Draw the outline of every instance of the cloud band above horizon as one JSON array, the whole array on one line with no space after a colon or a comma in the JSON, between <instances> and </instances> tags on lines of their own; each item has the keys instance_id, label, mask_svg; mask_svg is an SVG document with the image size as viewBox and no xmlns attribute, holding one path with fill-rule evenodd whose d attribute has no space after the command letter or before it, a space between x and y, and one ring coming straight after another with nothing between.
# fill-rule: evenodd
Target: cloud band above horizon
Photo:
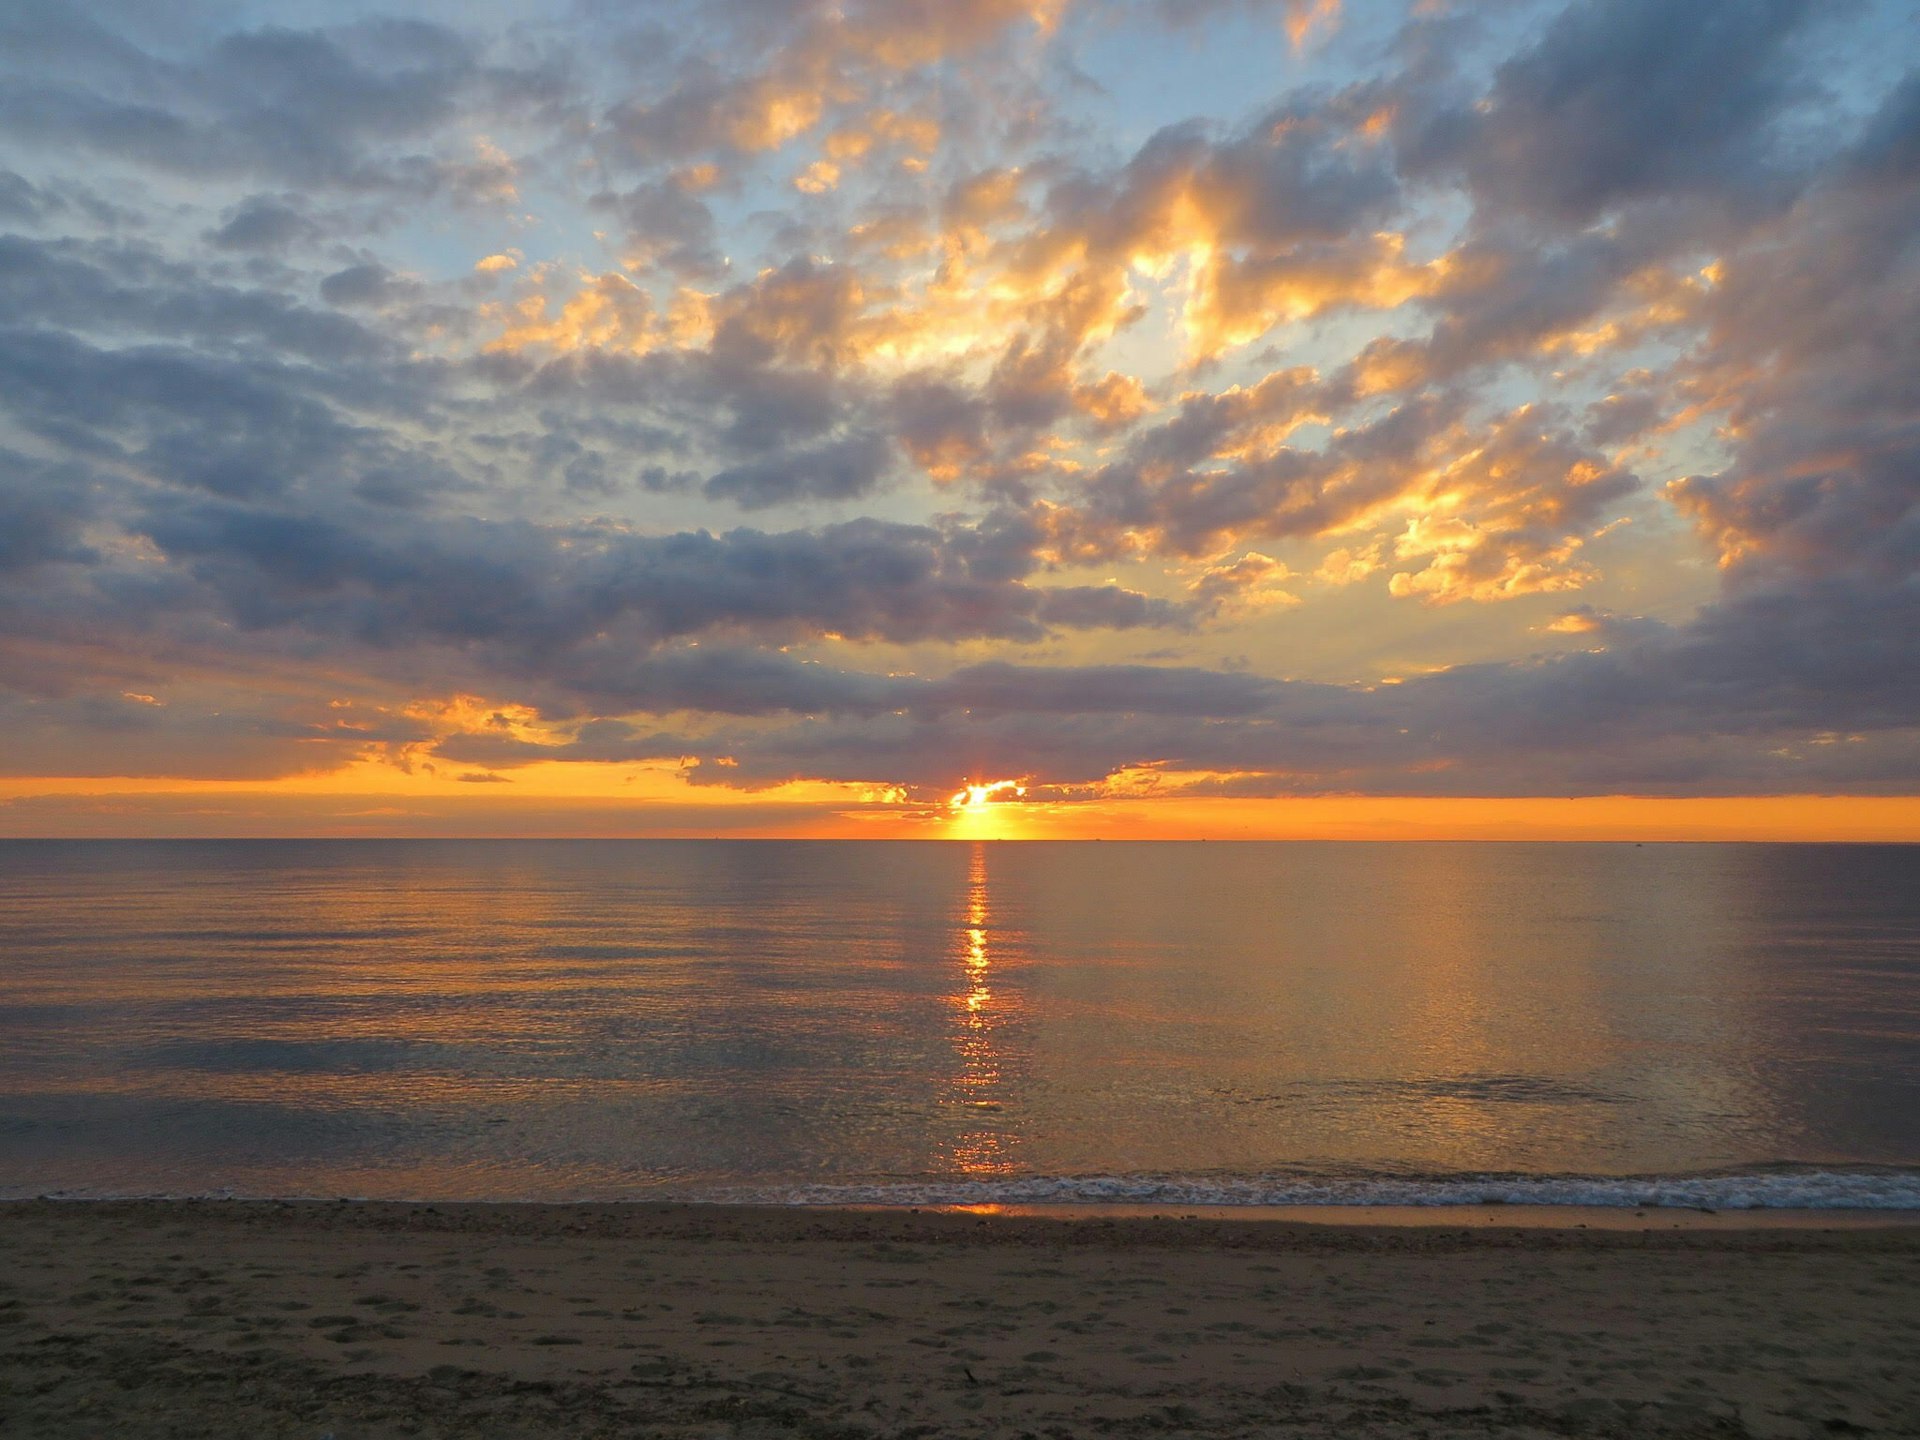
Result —
<instances>
[{"instance_id":1,"label":"cloud band above horizon","mask_svg":"<svg viewBox=\"0 0 1920 1440\"><path fill-rule=\"evenodd\" d=\"M793 803L936 814L958 786L1018 780L1031 806L1325 796L1880 796L1920 795L1920 81L1910 6L1774 0L1544 0L1506 5L1005 0L577 6L350 5L324 24L294 0L146 8L39 0L0 19L0 829L29 832L74 782L333 786L498 806L509 793L630 796L637 807Z\"/></svg>"}]
</instances>

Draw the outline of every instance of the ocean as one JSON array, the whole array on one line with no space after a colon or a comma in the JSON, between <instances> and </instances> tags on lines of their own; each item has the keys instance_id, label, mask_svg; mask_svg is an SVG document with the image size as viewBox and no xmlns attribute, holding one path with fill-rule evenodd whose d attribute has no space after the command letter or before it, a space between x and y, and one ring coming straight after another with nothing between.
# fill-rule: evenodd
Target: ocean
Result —
<instances>
[{"instance_id":1,"label":"ocean","mask_svg":"<svg viewBox=\"0 0 1920 1440\"><path fill-rule=\"evenodd\" d=\"M0 842L0 1196L211 1195L517 1200L695 1199L784 1203L1553 1204L1920 1208L1920 846L340 840L333 841Z\"/></svg>"}]
</instances>

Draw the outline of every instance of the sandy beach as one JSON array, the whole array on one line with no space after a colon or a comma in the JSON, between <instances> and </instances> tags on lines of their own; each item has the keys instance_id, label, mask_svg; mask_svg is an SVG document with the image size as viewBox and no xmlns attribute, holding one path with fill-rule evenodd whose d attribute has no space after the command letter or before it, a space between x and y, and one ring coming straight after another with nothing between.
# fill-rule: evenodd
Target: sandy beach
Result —
<instances>
[{"instance_id":1,"label":"sandy beach","mask_svg":"<svg viewBox=\"0 0 1920 1440\"><path fill-rule=\"evenodd\" d=\"M278 1436L359 1440L393 1436L1189 1436L1612 1435L1813 1436L1920 1433L1920 1226L1621 1213L1610 1226L1514 1224L1490 1210L1419 1225L1327 1225L1288 1221L622 1206L431 1206L312 1202L17 1202L0 1207L0 1433L10 1437Z\"/></svg>"}]
</instances>

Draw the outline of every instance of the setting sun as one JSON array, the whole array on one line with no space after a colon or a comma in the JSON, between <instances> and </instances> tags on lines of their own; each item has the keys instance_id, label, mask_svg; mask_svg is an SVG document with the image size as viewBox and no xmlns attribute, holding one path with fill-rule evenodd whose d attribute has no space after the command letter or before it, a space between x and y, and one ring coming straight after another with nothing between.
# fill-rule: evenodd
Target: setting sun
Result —
<instances>
[{"instance_id":1,"label":"setting sun","mask_svg":"<svg viewBox=\"0 0 1920 1440\"><path fill-rule=\"evenodd\" d=\"M1028 792L1023 782L1014 780L1002 780L983 784L968 783L950 798L949 805L956 810L971 810L997 803L1006 803L1024 798Z\"/></svg>"}]
</instances>

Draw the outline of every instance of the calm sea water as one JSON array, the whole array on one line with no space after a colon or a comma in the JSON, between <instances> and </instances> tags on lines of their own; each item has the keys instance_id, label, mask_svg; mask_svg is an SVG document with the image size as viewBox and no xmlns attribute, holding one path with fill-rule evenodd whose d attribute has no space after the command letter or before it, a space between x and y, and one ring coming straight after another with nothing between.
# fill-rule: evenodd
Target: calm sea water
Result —
<instances>
[{"instance_id":1,"label":"calm sea water","mask_svg":"<svg viewBox=\"0 0 1920 1440\"><path fill-rule=\"evenodd\" d=\"M0 842L0 1194L215 1193L455 1198L704 1197L798 1201L1543 1202L1920 1206L1920 847L1340 844L270 841L266 842Z\"/></svg>"}]
</instances>

